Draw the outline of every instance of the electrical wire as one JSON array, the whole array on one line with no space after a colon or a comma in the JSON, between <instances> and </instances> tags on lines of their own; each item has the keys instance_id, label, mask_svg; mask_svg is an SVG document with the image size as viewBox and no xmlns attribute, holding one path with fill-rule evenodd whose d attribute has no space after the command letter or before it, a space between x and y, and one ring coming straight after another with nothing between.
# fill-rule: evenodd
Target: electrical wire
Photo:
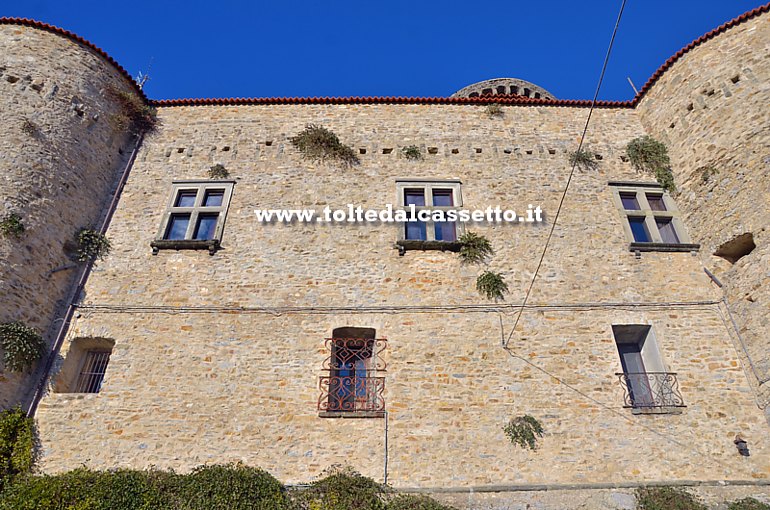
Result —
<instances>
[{"instance_id":1,"label":"electrical wire","mask_svg":"<svg viewBox=\"0 0 770 510\"><path fill-rule=\"evenodd\" d=\"M84 304L74 305L81 311L91 313L147 313L170 314L272 314L278 316L288 314L388 313L392 314L431 313L500 313L513 310L528 309L544 311L584 311L602 309L633 309L640 308L665 310L673 308L703 308L718 304L721 301L707 300L667 302L596 302L541 304L499 304L495 305L477 304L453 305L391 305L369 306L330 306L326 307L310 306L266 307L231 306L188 306L125 304Z\"/></svg>"},{"instance_id":2,"label":"electrical wire","mask_svg":"<svg viewBox=\"0 0 770 510\"><path fill-rule=\"evenodd\" d=\"M528 302L531 292L544 260L549 245L551 240L571 182L577 165L577 156L573 160L570 172L549 232L547 239L537 266L527 291L522 305L507 340L505 340L503 346L507 346L519 322L524 309ZM576 153L577 155L581 152L592 115L595 108L600 90L607 68L611 52L627 0L623 0L616 21L605 57L600 75Z\"/></svg>"}]
</instances>

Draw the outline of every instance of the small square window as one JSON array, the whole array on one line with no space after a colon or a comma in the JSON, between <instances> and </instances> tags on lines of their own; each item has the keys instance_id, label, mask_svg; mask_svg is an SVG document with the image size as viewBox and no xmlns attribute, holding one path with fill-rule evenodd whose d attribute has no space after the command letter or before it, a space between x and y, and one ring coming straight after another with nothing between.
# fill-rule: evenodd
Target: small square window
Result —
<instances>
[{"instance_id":1,"label":"small square window","mask_svg":"<svg viewBox=\"0 0 770 510\"><path fill-rule=\"evenodd\" d=\"M435 228L435 239L438 241L457 241L456 226L456 222L434 222Z\"/></svg>"},{"instance_id":2,"label":"small square window","mask_svg":"<svg viewBox=\"0 0 770 510\"><path fill-rule=\"evenodd\" d=\"M186 234L189 226L191 215L189 214L172 214L169 220L168 227L164 239L175 240L182 240L186 238Z\"/></svg>"},{"instance_id":3,"label":"small square window","mask_svg":"<svg viewBox=\"0 0 770 510\"><path fill-rule=\"evenodd\" d=\"M405 223L406 234L405 239L410 240L427 240L427 230L425 222L417 221L413 221Z\"/></svg>"},{"instance_id":4,"label":"small square window","mask_svg":"<svg viewBox=\"0 0 770 510\"><path fill-rule=\"evenodd\" d=\"M667 211L662 195L658 194L647 194L646 197L651 210L654 211Z\"/></svg>"},{"instance_id":5,"label":"small square window","mask_svg":"<svg viewBox=\"0 0 770 510\"><path fill-rule=\"evenodd\" d=\"M208 249L211 255L219 248L227 210L232 193L234 181L218 181L180 181L173 184L171 200L165 212L157 238L151 244L155 255L161 249Z\"/></svg>"},{"instance_id":6,"label":"small square window","mask_svg":"<svg viewBox=\"0 0 770 510\"><path fill-rule=\"evenodd\" d=\"M661 238L664 243L677 244L680 242L673 225L672 218L664 218L658 217L655 221L660 234Z\"/></svg>"},{"instance_id":7,"label":"small square window","mask_svg":"<svg viewBox=\"0 0 770 510\"><path fill-rule=\"evenodd\" d=\"M404 200L405 205L425 206L425 191L422 189L404 189Z\"/></svg>"},{"instance_id":8,"label":"small square window","mask_svg":"<svg viewBox=\"0 0 770 510\"><path fill-rule=\"evenodd\" d=\"M626 192L624 193L620 193L620 197L625 210L640 210L640 206L635 193L630 193Z\"/></svg>"},{"instance_id":9,"label":"small square window","mask_svg":"<svg viewBox=\"0 0 770 510\"><path fill-rule=\"evenodd\" d=\"M182 190L178 192L176 201L174 207L194 207L197 196L197 190Z\"/></svg>"},{"instance_id":10,"label":"small square window","mask_svg":"<svg viewBox=\"0 0 770 510\"><path fill-rule=\"evenodd\" d=\"M450 207L454 205L453 200L453 193L451 189L433 189L433 205L439 207Z\"/></svg>"},{"instance_id":11,"label":"small square window","mask_svg":"<svg viewBox=\"0 0 770 510\"><path fill-rule=\"evenodd\" d=\"M200 214L198 217L198 221L194 235L194 239L199 240L210 240L214 238L218 215L214 214Z\"/></svg>"},{"instance_id":12,"label":"small square window","mask_svg":"<svg viewBox=\"0 0 770 510\"><path fill-rule=\"evenodd\" d=\"M224 196L224 190L207 190L204 197L203 206L206 207L214 207L221 206L223 202Z\"/></svg>"},{"instance_id":13,"label":"small square window","mask_svg":"<svg viewBox=\"0 0 770 510\"><path fill-rule=\"evenodd\" d=\"M633 232L634 241L639 242L651 242L651 238L647 229L645 222L645 217L639 217L629 216L628 221L631 228L632 234Z\"/></svg>"}]
</instances>

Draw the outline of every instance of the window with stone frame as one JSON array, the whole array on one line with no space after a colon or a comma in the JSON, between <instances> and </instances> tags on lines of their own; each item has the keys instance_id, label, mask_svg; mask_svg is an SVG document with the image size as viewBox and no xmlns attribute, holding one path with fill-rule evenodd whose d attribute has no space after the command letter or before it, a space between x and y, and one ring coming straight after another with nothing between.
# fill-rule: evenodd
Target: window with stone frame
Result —
<instances>
[{"instance_id":1,"label":"window with stone frame","mask_svg":"<svg viewBox=\"0 0 770 510\"><path fill-rule=\"evenodd\" d=\"M425 218L399 224L399 245L404 246L413 246L422 249L444 249L453 247L462 233L462 223L455 221L437 221L432 217L427 217L427 211L440 211L462 209L461 181L457 180L416 180L397 180L397 202L400 209L419 215L420 211L424 211Z\"/></svg>"},{"instance_id":2,"label":"window with stone frame","mask_svg":"<svg viewBox=\"0 0 770 510\"><path fill-rule=\"evenodd\" d=\"M151 244L156 255L159 249L208 249L211 255L220 247L226 216L233 190L234 181L218 180L214 181L173 181L171 196L165 211L155 241Z\"/></svg>"},{"instance_id":3,"label":"window with stone frame","mask_svg":"<svg viewBox=\"0 0 770 510\"><path fill-rule=\"evenodd\" d=\"M699 249L699 245L692 243L681 220L681 216L671 196L659 184L645 183L616 183L610 182L616 207L622 213L624 232L630 243L630 250L635 251L690 251Z\"/></svg>"},{"instance_id":4,"label":"window with stone frame","mask_svg":"<svg viewBox=\"0 0 770 510\"><path fill-rule=\"evenodd\" d=\"M678 383L677 374L666 369L660 353L652 326L645 324L612 324L612 330L619 356L622 372L617 373L624 392L624 407L632 409L636 412L680 412L680 408L685 407Z\"/></svg>"}]
</instances>

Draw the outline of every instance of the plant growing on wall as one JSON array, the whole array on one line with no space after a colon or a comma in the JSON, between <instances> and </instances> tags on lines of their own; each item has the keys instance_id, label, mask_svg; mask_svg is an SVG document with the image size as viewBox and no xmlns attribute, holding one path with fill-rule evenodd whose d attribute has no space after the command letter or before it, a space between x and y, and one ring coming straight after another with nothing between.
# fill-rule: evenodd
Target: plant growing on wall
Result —
<instances>
[{"instance_id":1,"label":"plant growing on wall","mask_svg":"<svg viewBox=\"0 0 770 510\"><path fill-rule=\"evenodd\" d=\"M138 94L110 86L107 89L108 96L117 103L119 110L112 117L115 126L120 129L126 129L136 134L146 133L150 133L156 130L159 125L159 121L156 109L146 104Z\"/></svg>"},{"instance_id":2,"label":"plant growing on wall","mask_svg":"<svg viewBox=\"0 0 770 510\"><path fill-rule=\"evenodd\" d=\"M35 330L19 322L12 322L0 324L0 346L4 351L3 360L7 371L14 372L22 372L30 368L42 357L44 350L44 343L40 334Z\"/></svg>"},{"instance_id":3,"label":"plant growing on wall","mask_svg":"<svg viewBox=\"0 0 770 510\"><path fill-rule=\"evenodd\" d=\"M492 103L486 106L486 112L490 117L503 117L504 113L501 105L496 103Z\"/></svg>"},{"instance_id":4,"label":"plant growing on wall","mask_svg":"<svg viewBox=\"0 0 770 510\"><path fill-rule=\"evenodd\" d=\"M537 442L538 438L542 437L544 431L540 422L535 418L530 415L523 415L511 419L503 428L505 434L510 440L512 444L517 445L523 448L527 448L534 451L537 447Z\"/></svg>"},{"instance_id":5,"label":"plant growing on wall","mask_svg":"<svg viewBox=\"0 0 770 510\"><path fill-rule=\"evenodd\" d=\"M208 172L209 178L214 179L227 179L229 176L229 171L221 164L216 164L210 168Z\"/></svg>"},{"instance_id":6,"label":"plant growing on wall","mask_svg":"<svg viewBox=\"0 0 770 510\"><path fill-rule=\"evenodd\" d=\"M418 146L414 145L409 145L411 146L402 147L401 151L404 157L409 160L419 160L423 159L423 155Z\"/></svg>"},{"instance_id":7,"label":"plant growing on wall","mask_svg":"<svg viewBox=\"0 0 770 510\"><path fill-rule=\"evenodd\" d=\"M0 234L6 237L20 238L25 231L25 227L20 216L15 213L10 213L0 220Z\"/></svg>"},{"instance_id":8,"label":"plant growing on wall","mask_svg":"<svg viewBox=\"0 0 770 510\"><path fill-rule=\"evenodd\" d=\"M346 166L351 166L359 163L358 157L355 153L352 148L341 143L337 135L328 129L324 127L312 124L308 124L305 129L290 139L291 144L304 155L308 159L319 161L323 161L328 159L337 161Z\"/></svg>"},{"instance_id":9,"label":"plant growing on wall","mask_svg":"<svg viewBox=\"0 0 770 510\"><path fill-rule=\"evenodd\" d=\"M710 181L712 177L718 174L718 170L712 166L702 166L695 170L700 174L701 180L701 184L706 184Z\"/></svg>"},{"instance_id":10,"label":"plant growing on wall","mask_svg":"<svg viewBox=\"0 0 770 510\"><path fill-rule=\"evenodd\" d=\"M496 301L500 300L504 300L504 294L510 292L502 274L487 270L477 278L476 285L477 290L488 299Z\"/></svg>"},{"instance_id":11,"label":"plant growing on wall","mask_svg":"<svg viewBox=\"0 0 770 510\"><path fill-rule=\"evenodd\" d=\"M76 238L77 250L77 260L83 262L96 259L103 260L109 253L111 249L111 243L105 235L90 229L81 229L77 234Z\"/></svg>"},{"instance_id":12,"label":"plant growing on wall","mask_svg":"<svg viewBox=\"0 0 770 510\"><path fill-rule=\"evenodd\" d=\"M460 236L458 240L461 245L459 255L462 262L468 264L481 264L486 262L488 258L494 254L494 251L489 240L485 237L469 231Z\"/></svg>"},{"instance_id":13,"label":"plant growing on wall","mask_svg":"<svg viewBox=\"0 0 770 510\"><path fill-rule=\"evenodd\" d=\"M25 134L32 137L36 135L38 131L38 127L30 120L25 118L22 123L21 127L21 131Z\"/></svg>"},{"instance_id":14,"label":"plant growing on wall","mask_svg":"<svg viewBox=\"0 0 770 510\"><path fill-rule=\"evenodd\" d=\"M595 153L586 148L582 148L578 150L568 153L568 159L570 166L576 166L584 170L595 170L598 166Z\"/></svg>"},{"instance_id":15,"label":"plant growing on wall","mask_svg":"<svg viewBox=\"0 0 770 510\"><path fill-rule=\"evenodd\" d=\"M666 146L662 143L647 135L636 138L629 142L626 148L626 153L633 166L639 171L643 171L652 174L663 188L668 191L675 191L674 177L670 167L670 160L668 155Z\"/></svg>"},{"instance_id":16,"label":"plant growing on wall","mask_svg":"<svg viewBox=\"0 0 770 510\"><path fill-rule=\"evenodd\" d=\"M33 419L27 417L25 412L19 406L0 412L0 493L16 476L31 472L35 463L38 450L37 432Z\"/></svg>"}]
</instances>

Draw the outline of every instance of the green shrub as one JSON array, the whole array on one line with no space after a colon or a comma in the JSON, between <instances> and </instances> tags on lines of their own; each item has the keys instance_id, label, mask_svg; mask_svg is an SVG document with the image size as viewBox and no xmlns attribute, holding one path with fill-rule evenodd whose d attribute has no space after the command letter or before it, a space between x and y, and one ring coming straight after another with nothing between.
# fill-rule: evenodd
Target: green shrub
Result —
<instances>
[{"instance_id":1,"label":"green shrub","mask_svg":"<svg viewBox=\"0 0 770 510\"><path fill-rule=\"evenodd\" d=\"M628 143L626 149L626 153L631 163L637 170L647 172L653 175L661 186L668 191L674 191L675 189L673 174L670 167L670 160L668 155L666 146L662 143L647 135L637 138Z\"/></svg>"},{"instance_id":2,"label":"green shrub","mask_svg":"<svg viewBox=\"0 0 770 510\"><path fill-rule=\"evenodd\" d=\"M504 300L504 294L510 292L502 274L489 271L486 271L477 278L476 285L477 290L480 294L485 296L490 300Z\"/></svg>"},{"instance_id":3,"label":"green shrub","mask_svg":"<svg viewBox=\"0 0 770 510\"><path fill-rule=\"evenodd\" d=\"M409 145L411 146L402 147L401 151L404 157L409 160L419 160L423 159L423 155L418 146L414 145Z\"/></svg>"},{"instance_id":4,"label":"green shrub","mask_svg":"<svg viewBox=\"0 0 770 510\"><path fill-rule=\"evenodd\" d=\"M309 488L296 494L294 499L295 509L300 510L385 510L386 506L383 497L387 491L386 487L360 474L349 468L333 468L328 470L323 478L312 483Z\"/></svg>"},{"instance_id":5,"label":"green shrub","mask_svg":"<svg viewBox=\"0 0 770 510\"><path fill-rule=\"evenodd\" d=\"M286 494L281 483L266 471L239 464L230 464L226 465L199 466L189 474L181 477L176 495L179 509L192 510L225 509L230 510L279 510L287 508Z\"/></svg>"},{"instance_id":6,"label":"green shrub","mask_svg":"<svg viewBox=\"0 0 770 510\"><path fill-rule=\"evenodd\" d=\"M23 410L19 406L0 412L0 492L2 492L5 486L18 476L32 472L38 452L38 443L36 427L32 418L28 418Z\"/></svg>"},{"instance_id":7,"label":"green shrub","mask_svg":"<svg viewBox=\"0 0 770 510\"><path fill-rule=\"evenodd\" d=\"M290 141L294 147L300 151L306 158L318 161L323 161L328 159L337 161L347 166L351 166L360 162L353 149L341 143L337 135L326 128L317 125L309 124L306 128L297 135L291 138Z\"/></svg>"},{"instance_id":8,"label":"green shrub","mask_svg":"<svg viewBox=\"0 0 770 510\"><path fill-rule=\"evenodd\" d=\"M15 213L8 213L0 222L0 234L6 237L20 238L25 231L25 227L20 216Z\"/></svg>"},{"instance_id":9,"label":"green shrub","mask_svg":"<svg viewBox=\"0 0 770 510\"><path fill-rule=\"evenodd\" d=\"M511 419L503 429L510 440L512 444L521 446L523 448L528 448L534 451L537 447L537 439L542 436L544 431L540 422L535 418L529 415L516 417Z\"/></svg>"},{"instance_id":10,"label":"green shrub","mask_svg":"<svg viewBox=\"0 0 770 510\"><path fill-rule=\"evenodd\" d=\"M400 495L389 501L386 507L386 510L455 510L453 507L444 505L430 497L422 495Z\"/></svg>"},{"instance_id":11,"label":"green shrub","mask_svg":"<svg viewBox=\"0 0 770 510\"><path fill-rule=\"evenodd\" d=\"M221 164L217 164L209 168L208 174L209 178L214 179L226 179L229 177L229 173L227 169Z\"/></svg>"},{"instance_id":12,"label":"green shrub","mask_svg":"<svg viewBox=\"0 0 770 510\"><path fill-rule=\"evenodd\" d=\"M585 148L581 148L580 150L568 153L568 160L570 165L579 167L585 170L595 170L598 166L595 153Z\"/></svg>"},{"instance_id":13,"label":"green shrub","mask_svg":"<svg viewBox=\"0 0 770 510\"><path fill-rule=\"evenodd\" d=\"M732 502L728 505L727 510L770 510L770 505L767 504L750 497L736 501Z\"/></svg>"},{"instance_id":14,"label":"green shrub","mask_svg":"<svg viewBox=\"0 0 770 510\"><path fill-rule=\"evenodd\" d=\"M0 324L0 346L4 351L3 361L6 369L11 372L22 372L32 367L43 355L45 346L44 342L40 334L34 329L29 327L19 322L12 322Z\"/></svg>"},{"instance_id":15,"label":"green shrub","mask_svg":"<svg viewBox=\"0 0 770 510\"><path fill-rule=\"evenodd\" d=\"M81 262L98 259L103 260L109 253L111 249L111 243L105 235L90 229L81 229L77 234L76 240L77 248L77 259Z\"/></svg>"},{"instance_id":16,"label":"green shrub","mask_svg":"<svg viewBox=\"0 0 770 510\"><path fill-rule=\"evenodd\" d=\"M636 494L639 510L706 510L706 506L704 505L693 495L680 488L674 487L648 487L638 489Z\"/></svg>"},{"instance_id":17,"label":"green shrub","mask_svg":"<svg viewBox=\"0 0 770 510\"><path fill-rule=\"evenodd\" d=\"M459 255L462 262L468 264L479 264L483 263L495 253L489 240L485 237L469 231L459 237L458 241L461 245Z\"/></svg>"},{"instance_id":18,"label":"green shrub","mask_svg":"<svg viewBox=\"0 0 770 510\"><path fill-rule=\"evenodd\" d=\"M107 87L107 96L118 104L119 111L111 117L117 128L129 130L136 134L153 132L158 128L159 122L156 109L146 104L140 96L133 92L126 91L115 87Z\"/></svg>"},{"instance_id":19,"label":"green shrub","mask_svg":"<svg viewBox=\"0 0 770 510\"><path fill-rule=\"evenodd\" d=\"M58 475L28 476L20 478L7 489L0 504L0 510L57 510L61 509L74 510L144 510L181 508L174 505L173 490L177 476L172 473L157 471L145 471L122 469L111 471L94 471L83 467Z\"/></svg>"},{"instance_id":20,"label":"green shrub","mask_svg":"<svg viewBox=\"0 0 770 510\"><path fill-rule=\"evenodd\" d=\"M177 475L172 472L153 470L146 471L122 469L110 471L98 471L82 468L58 475L28 476L18 478L6 491L0 505L0 510L51 510L68 509L87 510L206 510L215 509L238 510L284 510L288 508L283 486L266 471L237 464L226 465L202 466L185 475Z\"/></svg>"}]
</instances>

